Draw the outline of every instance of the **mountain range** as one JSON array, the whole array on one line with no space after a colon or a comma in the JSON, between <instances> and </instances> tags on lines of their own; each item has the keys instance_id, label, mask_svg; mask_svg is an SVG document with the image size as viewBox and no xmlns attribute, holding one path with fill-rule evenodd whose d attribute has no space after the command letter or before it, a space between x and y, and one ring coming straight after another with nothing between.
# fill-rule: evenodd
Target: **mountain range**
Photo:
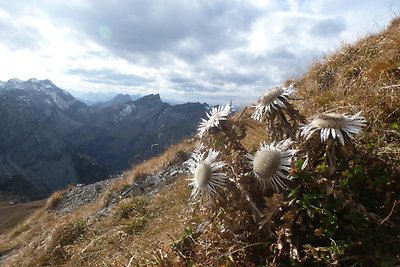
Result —
<instances>
[{"instance_id":1,"label":"mountain range","mask_svg":"<svg viewBox=\"0 0 400 267\"><path fill-rule=\"evenodd\" d=\"M88 106L57 86L49 80L32 79L25 81L13 79L6 82L0 82L0 153L0 190L23 196L31 200L46 197L52 192L70 184L82 183L86 184L105 179L110 175L120 172L136 163L160 153L167 147L194 133L200 118L204 116L208 106L200 103L187 103L173 106L163 102L158 94L148 95L134 101L127 95L119 95L110 101Z\"/></svg>"}]
</instances>

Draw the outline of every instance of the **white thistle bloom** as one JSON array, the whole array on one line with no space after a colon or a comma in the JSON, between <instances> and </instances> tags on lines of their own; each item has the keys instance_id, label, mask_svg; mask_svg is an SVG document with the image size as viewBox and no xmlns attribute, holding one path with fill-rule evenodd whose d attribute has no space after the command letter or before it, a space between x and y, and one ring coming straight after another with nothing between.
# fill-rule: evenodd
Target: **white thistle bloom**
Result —
<instances>
[{"instance_id":1,"label":"white thistle bloom","mask_svg":"<svg viewBox=\"0 0 400 267\"><path fill-rule=\"evenodd\" d=\"M220 126L219 125L221 120L226 120L228 115L229 115L232 110L232 104L228 104L224 106L213 107L209 113L207 113L207 115L208 119L206 119L202 118L202 122L200 122L198 129L198 136L203 137L205 133L209 131L211 128Z\"/></svg>"},{"instance_id":2,"label":"white thistle bloom","mask_svg":"<svg viewBox=\"0 0 400 267\"><path fill-rule=\"evenodd\" d=\"M189 159L183 163L183 166L187 168L192 165L199 161L204 159L206 146L205 146L203 142L198 142L194 148Z\"/></svg>"},{"instance_id":3,"label":"white thistle bloom","mask_svg":"<svg viewBox=\"0 0 400 267\"><path fill-rule=\"evenodd\" d=\"M287 108L284 102L287 102L292 95L296 92L296 89L291 85L288 87L277 87L267 90L259 99L257 105L253 106L256 109L250 117L261 122L265 114L266 115L271 114L273 111L282 108L286 109Z\"/></svg>"},{"instance_id":4,"label":"white thistle bloom","mask_svg":"<svg viewBox=\"0 0 400 267\"><path fill-rule=\"evenodd\" d=\"M279 143L273 142L270 144L264 143L266 142L261 143L260 149L254 155L248 154L247 157L252 161L253 171L257 178L263 190L265 190L268 186L272 187L275 191L279 191L280 188L285 189L286 187L285 182L284 184L283 179L289 180L288 175L292 162L292 158L297 151L298 150L293 149L289 149L293 142L289 139L278 142Z\"/></svg>"},{"instance_id":5,"label":"white thistle bloom","mask_svg":"<svg viewBox=\"0 0 400 267\"><path fill-rule=\"evenodd\" d=\"M206 147L202 142L198 142L195 147L191 155L194 159L195 158L197 154L201 154L201 153L205 154L203 152L206 148Z\"/></svg>"},{"instance_id":6,"label":"white thistle bloom","mask_svg":"<svg viewBox=\"0 0 400 267\"><path fill-rule=\"evenodd\" d=\"M320 131L320 136L321 142L326 142L331 135L334 139L338 138L343 146L344 144L344 134L346 134L350 139L354 139L353 135L362 133L362 127L364 127L366 122L365 118L361 116L361 112L359 112L352 116L344 114L331 113L321 114L315 117L308 125L301 127L302 131L301 135L308 140L315 132Z\"/></svg>"},{"instance_id":7,"label":"white thistle bloom","mask_svg":"<svg viewBox=\"0 0 400 267\"><path fill-rule=\"evenodd\" d=\"M189 161L188 167L193 176L193 177L188 180L192 182L188 185L194 186L190 198L196 198L200 194L206 193L209 197L211 199L216 195L218 187L223 187L226 183L226 178L225 174L221 173L217 173L216 171L222 168L225 164L223 161L215 161L219 154L219 152L212 149L210 149L206 158L205 156L205 152L201 153L192 154L193 160Z\"/></svg>"}]
</instances>

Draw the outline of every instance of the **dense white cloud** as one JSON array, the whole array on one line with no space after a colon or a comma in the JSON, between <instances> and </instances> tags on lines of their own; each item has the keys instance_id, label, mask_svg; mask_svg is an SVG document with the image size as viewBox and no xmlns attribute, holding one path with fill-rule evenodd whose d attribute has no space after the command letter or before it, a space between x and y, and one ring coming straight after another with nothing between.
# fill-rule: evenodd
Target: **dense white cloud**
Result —
<instances>
[{"instance_id":1,"label":"dense white cloud","mask_svg":"<svg viewBox=\"0 0 400 267\"><path fill-rule=\"evenodd\" d=\"M377 1L315 0L294 0L272 1L255 0L239 1L208 0L203 1L183 0L160 1L156 0L139 1L125 0L106 1L88 0L57 1L49 0L21 0L0 2L0 57L2 61L0 68L0 81L15 77L22 79L32 78L49 79L67 90L128 92L134 94L160 93L162 97L180 101L225 102L231 99L243 103L255 101L265 88L271 87L304 73L313 61L338 48L345 42L352 42L366 34L382 30L400 10L400 5L394 0Z\"/></svg>"}]
</instances>

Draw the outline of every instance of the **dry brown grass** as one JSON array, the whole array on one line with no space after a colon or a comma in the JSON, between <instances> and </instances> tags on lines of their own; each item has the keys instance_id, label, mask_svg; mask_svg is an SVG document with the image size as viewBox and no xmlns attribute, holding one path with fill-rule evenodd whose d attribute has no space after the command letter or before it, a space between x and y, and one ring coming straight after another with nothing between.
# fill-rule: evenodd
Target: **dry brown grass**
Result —
<instances>
[{"instance_id":1,"label":"dry brown grass","mask_svg":"<svg viewBox=\"0 0 400 267\"><path fill-rule=\"evenodd\" d=\"M55 264L60 264L66 259L69 266L126 266L130 260L134 263L130 266L147 265L154 263L153 255L157 251L167 250L174 239L178 239L182 231L182 227L189 227L196 216L188 210L187 201L189 192L184 175L174 183L162 191L155 197L151 199L136 197L122 201L115 207L112 215L108 217L86 222L84 234L80 235L72 235L73 239L63 243L68 247L59 246L53 247L53 253L46 261ZM61 232L72 229L76 222L64 224ZM55 234L58 245L63 239L61 233Z\"/></svg>"},{"instance_id":2,"label":"dry brown grass","mask_svg":"<svg viewBox=\"0 0 400 267\"><path fill-rule=\"evenodd\" d=\"M135 181L138 177L148 174L155 173L167 167L182 161L188 159L189 155L195 144L194 140L184 140L180 143L172 146L168 148L165 152L158 156L152 158L141 163L137 165L131 170L126 172L125 175L131 183Z\"/></svg>"},{"instance_id":3,"label":"dry brown grass","mask_svg":"<svg viewBox=\"0 0 400 267\"><path fill-rule=\"evenodd\" d=\"M62 199L65 194L66 194L66 190L60 190L51 194L51 196L47 199L46 203L46 207L44 207L48 210L54 209Z\"/></svg>"}]
</instances>

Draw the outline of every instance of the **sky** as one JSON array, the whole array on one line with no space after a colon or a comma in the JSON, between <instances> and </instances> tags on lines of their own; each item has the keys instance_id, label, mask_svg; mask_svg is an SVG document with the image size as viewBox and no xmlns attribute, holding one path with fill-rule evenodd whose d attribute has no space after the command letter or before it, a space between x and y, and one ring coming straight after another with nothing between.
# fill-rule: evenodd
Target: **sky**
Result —
<instances>
[{"instance_id":1,"label":"sky","mask_svg":"<svg viewBox=\"0 0 400 267\"><path fill-rule=\"evenodd\" d=\"M345 44L352 43L369 34L382 31L400 12L400 0L218 0L17 0L19 1L0 1L0 80L5 81L12 78L24 80L32 78L52 80L56 85L68 91L129 93L144 95L159 92L162 99L172 99L179 102L205 102L211 104L221 104L231 100L238 105L252 103L269 88L282 85L286 80L299 77L315 62L337 50Z\"/></svg>"}]
</instances>

